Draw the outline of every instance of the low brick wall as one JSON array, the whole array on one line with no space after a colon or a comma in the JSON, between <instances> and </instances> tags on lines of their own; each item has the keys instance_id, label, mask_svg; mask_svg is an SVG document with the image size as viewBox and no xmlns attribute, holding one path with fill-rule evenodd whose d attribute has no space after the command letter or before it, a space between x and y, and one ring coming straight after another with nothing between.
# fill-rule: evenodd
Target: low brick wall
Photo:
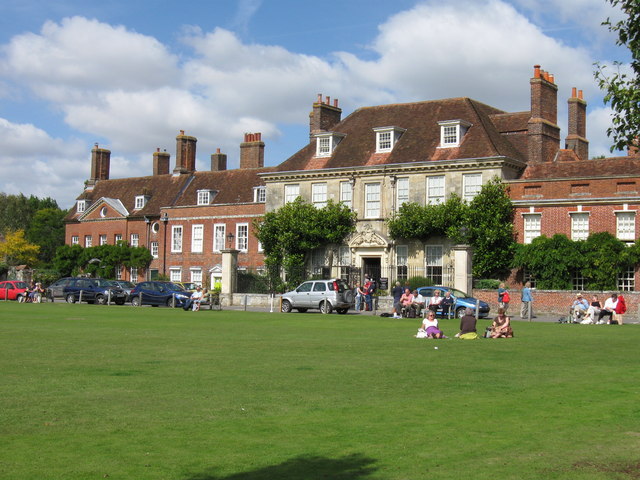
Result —
<instances>
[{"instance_id":1,"label":"low brick wall","mask_svg":"<svg viewBox=\"0 0 640 480\"><path fill-rule=\"evenodd\" d=\"M570 291L540 290L532 290L533 300L533 310L534 314L556 315L558 316L567 315L570 307L575 299L578 292ZM625 318L634 319L638 318L640 313L640 292L622 292L627 306L627 312ZM473 289L473 296L490 304L492 314L498 310L497 290L489 290ZM512 315L519 314L521 306L521 290L509 290L511 299L508 312ZM593 295L597 295L600 301L604 306L604 301L614 292L592 291L580 291L590 304Z\"/></svg>"}]
</instances>

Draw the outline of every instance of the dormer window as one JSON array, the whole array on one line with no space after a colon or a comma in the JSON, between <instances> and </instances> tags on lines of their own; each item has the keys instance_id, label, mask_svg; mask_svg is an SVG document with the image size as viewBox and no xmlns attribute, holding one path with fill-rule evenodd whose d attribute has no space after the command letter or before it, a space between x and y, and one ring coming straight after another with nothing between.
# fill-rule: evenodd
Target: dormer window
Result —
<instances>
[{"instance_id":1,"label":"dormer window","mask_svg":"<svg viewBox=\"0 0 640 480\"><path fill-rule=\"evenodd\" d=\"M212 197L212 193L211 190L198 190L197 193L197 205L209 205L211 202Z\"/></svg>"},{"instance_id":2,"label":"dormer window","mask_svg":"<svg viewBox=\"0 0 640 480\"><path fill-rule=\"evenodd\" d=\"M260 186L258 187L254 187L254 202L257 203L266 203L266 187L264 186Z\"/></svg>"},{"instance_id":3,"label":"dormer window","mask_svg":"<svg viewBox=\"0 0 640 480\"><path fill-rule=\"evenodd\" d=\"M316 134L316 157L327 157L331 155L337 146L340 142L345 136L344 134L332 133L324 133L320 134Z\"/></svg>"},{"instance_id":4,"label":"dormer window","mask_svg":"<svg viewBox=\"0 0 640 480\"><path fill-rule=\"evenodd\" d=\"M464 135L472 124L463 120L450 120L448 121L444 121L438 122L441 130L441 137L440 146L441 148L452 147L458 147L460 144Z\"/></svg>"},{"instance_id":5,"label":"dormer window","mask_svg":"<svg viewBox=\"0 0 640 480\"><path fill-rule=\"evenodd\" d=\"M76 205L76 209L77 213L81 213L85 211L87 206L87 201L85 200L78 200Z\"/></svg>"},{"instance_id":6,"label":"dormer window","mask_svg":"<svg viewBox=\"0 0 640 480\"><path fill-rule=\"evenodd\" d=\"M379 127L373 129L376 134L376 153L384 153L392 151L393 147L402 135L406 130L398 127Z\"/></svg>"},{"instance_id":7,"label":"dormer window","mask_svg":"<svg viewBox=\"0 0 640 480\"><path fill-rule=\"evenodd\" d=\"M137 210L144 208L149 198L148 196L144 195L139 195L135 197L135 205L134 209Z\"/></svg>"}]
</instances>

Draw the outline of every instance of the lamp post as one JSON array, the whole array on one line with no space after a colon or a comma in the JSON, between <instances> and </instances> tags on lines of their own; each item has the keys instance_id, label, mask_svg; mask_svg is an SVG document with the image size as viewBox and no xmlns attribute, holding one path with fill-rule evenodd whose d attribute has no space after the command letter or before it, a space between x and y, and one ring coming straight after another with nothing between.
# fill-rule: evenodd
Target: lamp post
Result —
<instances>
[{"instance_id":1,"label":"lamp post","mask_svg":"<svg viewBox=\"0 0 640 480\"><path fill-rule=\"evenodd\" d=\"M232 248L233 246L233 241L235 237L235 236L233 233L229 232L226 237L227 238L227 242L228 248Z\"/></svg>"},{"instance_id":2,"label":"lamp post","mask_svg":"<svg viewBox=\"0 0 640 480\"><path fill-rule=\"evenodd\" d=\"M167 212L163 212L160 219L162 222L164 226L163 250L163 252L162 273L163 277L166 277L166 244L167 228L168 220L169 220Z\"/></svg>"}]
</instances>

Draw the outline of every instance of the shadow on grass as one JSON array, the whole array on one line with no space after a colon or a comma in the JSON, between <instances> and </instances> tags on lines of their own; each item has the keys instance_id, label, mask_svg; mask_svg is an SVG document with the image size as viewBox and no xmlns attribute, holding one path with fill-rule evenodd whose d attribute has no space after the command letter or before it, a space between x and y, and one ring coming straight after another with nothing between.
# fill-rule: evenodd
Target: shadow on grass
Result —
<instances>
[{"instance_id":1,"label":"shadow on grass","mask_svg":"<svg viewBox=\"0 0 640 480\"><path fill-rule=\"evenodd\" d=\"M299 456L286 461L280 464L261 468L254 470L221 476L215 474L215 468L210 469L209 471L188 476L183 480L261 480L284 479L307 480L351 480L366 479L378 469L374 465L375 460L359 454L355 454L336 459L314 456Z\"/></svg>"}]
</instances>

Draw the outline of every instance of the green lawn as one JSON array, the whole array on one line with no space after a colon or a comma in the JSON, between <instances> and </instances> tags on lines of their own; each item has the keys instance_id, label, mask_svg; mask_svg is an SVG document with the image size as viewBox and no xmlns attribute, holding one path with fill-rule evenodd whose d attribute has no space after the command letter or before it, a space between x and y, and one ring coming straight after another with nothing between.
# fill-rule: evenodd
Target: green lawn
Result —
<instances>
[{"instance_id":1,"label":"green lawn","mask_svg":"<svg viewBox=\"0 0 640 480\"><path fill-rule=\"evenodd\" d=\"M514 340L415 340L419 321L352 315L289 314L224 311L184 312L178 309L0 302L0 477L4 479L169 479L173 480L346 479L640 479L640 327L516 323ZM456 321L443 321L445 334L455 334Z\"/></svg>"}]
</instances>

